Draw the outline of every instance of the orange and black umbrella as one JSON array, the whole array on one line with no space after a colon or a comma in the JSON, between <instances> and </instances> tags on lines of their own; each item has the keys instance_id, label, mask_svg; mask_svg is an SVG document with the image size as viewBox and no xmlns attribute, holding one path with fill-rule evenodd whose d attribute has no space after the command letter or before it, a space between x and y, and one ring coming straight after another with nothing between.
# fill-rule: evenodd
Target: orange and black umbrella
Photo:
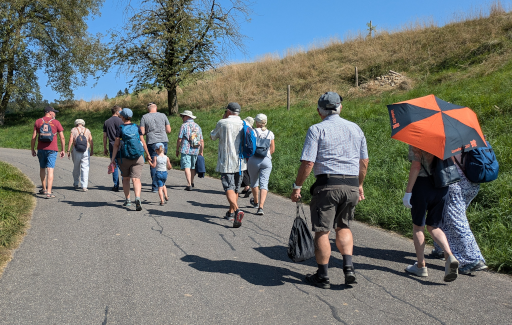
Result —
<instances>
[{"instance_id":1,"label":"orange and black umbrella","mask_svg":"<svg viewBox=\"0 0 512 325\"><path fill-rule=\"evenodd\" d=\"M388 106L392 132L391 137L421 149L434 155L443 160L448 158L461 152L462 148L466 149L487 146L476 115L472 110L467 107L460 106L449 103L438 98L433 95L426 96L394 104Z\"/></svg>"}]
</instances>

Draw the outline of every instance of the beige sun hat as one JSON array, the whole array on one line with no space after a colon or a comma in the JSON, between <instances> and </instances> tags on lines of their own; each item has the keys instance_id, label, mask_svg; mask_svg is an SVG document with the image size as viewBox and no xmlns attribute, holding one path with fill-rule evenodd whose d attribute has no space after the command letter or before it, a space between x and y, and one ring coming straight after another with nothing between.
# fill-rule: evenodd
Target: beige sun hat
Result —
<instances>
[{"instance_id":1,"label":"beige sun hat","mask_svg":"<svg viewBox=\"0 0 512 325\"><path fill-rule=\"evenodd\" d=\"M77 124L82 124L80 125L85 126L85 121L82 119L76 119L74 122L75 127L79 125Z\"/></svg>"},{"instance_id":2,"label":"beige sun hat","mask_svg":"<svg viewBox=\"0 0 512 325\"><path fill-rule=\"evenodd\" d=\"M197 118L195 117L197 116L194 116L190 110L186 110L181 113L180 114L180 115L185 116L191 117L193 119Z\"/></svg>"}]
</instances>

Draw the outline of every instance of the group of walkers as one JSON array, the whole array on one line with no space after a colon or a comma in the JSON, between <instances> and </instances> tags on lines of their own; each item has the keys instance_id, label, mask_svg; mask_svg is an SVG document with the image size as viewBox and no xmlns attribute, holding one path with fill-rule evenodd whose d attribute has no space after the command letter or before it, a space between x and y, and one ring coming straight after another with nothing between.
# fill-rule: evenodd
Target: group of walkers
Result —
<instances>
[{"instance_id":1,"label":"group of walkers","mask_svg":"<svg viewBox=\"0 0 512 325\"><path fill-rule=\"evenodd\" d=\"M327 92L318 99L317 111L322 120L308 129L300 160L301 164L294 184L291 198L293 202L301 201L301 187L313 170L316 180L310 189L312 197L310 206L312 229L315 234L315 255L318 266L317 272L306 276L305 281L320 288L330 288L328 265L331 253L329 234L334 227L336 238L335 243L343 258L343 270L346 284L356 283L356 275L352 258L354 241L350 227L356 205L365 198L363 187L369 162L366 138L358 125L340 117L342 98L337 93ZM457 278L458 273L467 274L487 268L466 219L466 208L478 192L478 185L468 181L460 167L461 182L440 189L433 187L427 176L434 156L411 146L408 157L412 163L403 203L411 209L414 243L418 262L407 267L406 272L422 277L428 276L424 255L425 239L423 233L425 225L437 245L431 256L441 256L446 259L444 281L449 282ZM219 140L216 172L221 173L221 181L229 206L224 218L233 221L234 229L241 226L244 215L238 204L239 195L254 196L249 200L258 215L263 215L272 165L272 156L275 152L275 134L267 128L267 115L261 114L241 120L241 106L231 101L226 107L223 115L210 135L211 140ZM139 126L131 122L134 113L129 109L115 106L111 109L112 115L103 125L103 139L104 155L109 154L113 168L113 191L119 191L119 168L125 197L124 206L131 206L130 180L134 187L136 211L141 211L141 176L146 156L151 169L152 192L159 194L160 205L166 204L169 199L166 186L167 172L172 166L167 155L169 134L171 129L167 115L157 112L157 104L149 103ZM62 125L54 118L58 111L51 107L46 107L44 116L35 122L31 145L32 155L39 158L42 187L39 193L50 199L55 197L52 193L53 171L58 153L57 134L60 139L62 150L59 157L64 158L65 140ZM181 155L180 165L185 174L187 185L184 190L191 191L195 187L194 176L204 174L204 141L201 127L195 122L196 116L187 110L180 114L182 122L176 145L176 158ZM94 148L92 136L83 119L77 119L70 135L67 154L74 161L73 184L75 189L87 191L89 167ZM240 153L246 124L257 139L269 144L263 154L241 160ZM37 152L33 149L38 138Z\"/></svg>"}]
</instances>

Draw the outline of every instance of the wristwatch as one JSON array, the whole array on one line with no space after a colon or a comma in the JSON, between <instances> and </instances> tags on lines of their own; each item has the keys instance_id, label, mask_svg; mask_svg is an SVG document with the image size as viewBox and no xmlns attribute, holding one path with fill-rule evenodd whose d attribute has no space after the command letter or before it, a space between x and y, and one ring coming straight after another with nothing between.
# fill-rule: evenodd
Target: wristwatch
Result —
<instances>
[{"instance_id":1,"label":"wristwatch","mask_svg":"<svg viewBox=\"0 0 512 325\"><path fill-rule=\"evenodd\" d=\"M294 183L293 184L293 189L301 189L302 187L303 186L299 186Z\"/></svg>"}]
</instances>

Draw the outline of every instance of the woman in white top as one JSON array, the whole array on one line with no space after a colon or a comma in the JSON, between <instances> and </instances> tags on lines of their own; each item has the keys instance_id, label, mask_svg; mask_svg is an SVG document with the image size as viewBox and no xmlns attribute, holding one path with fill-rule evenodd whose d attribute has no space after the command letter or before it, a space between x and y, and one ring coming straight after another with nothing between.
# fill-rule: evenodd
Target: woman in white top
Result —
<instances>
[{"instance_id":1,"label":"woman in white top","mask_svg":"<svg viewBox=\"0 0 512 325\"><path fill-rule=\"evenodd\" d=\"M256 128L254 129L257 138L267 140L265 141L258 140L259 144L257 143L257 153L248 160L248 168L253 196L250 201L253 207L258 207L256 215L264 215L263 209L268 191L268 186L269 178L272 168L272 154L275 152L274 133L267 129L267 116L261 113L256 115L255 120ZM265 148L268 148L266 155L262 156Z\"/></svg>"},{"instance_id":2,"label":"woman in white top","mask_svg":"<svg viewBox=\"0 0 512 325\"><path fill-rule=\"evenodd\" d=\"M91 133L85 126L85 121L82 119L76 119L74 123L75 127L71 131L67 154L69 160L71 157L74 164L73 175L74 182L73 183L75 189L81 189L87 192L90 158L93 154L93 141ZM72 147L73 147L73 151L71 152Z\"/></svg>"}]
</instances>

